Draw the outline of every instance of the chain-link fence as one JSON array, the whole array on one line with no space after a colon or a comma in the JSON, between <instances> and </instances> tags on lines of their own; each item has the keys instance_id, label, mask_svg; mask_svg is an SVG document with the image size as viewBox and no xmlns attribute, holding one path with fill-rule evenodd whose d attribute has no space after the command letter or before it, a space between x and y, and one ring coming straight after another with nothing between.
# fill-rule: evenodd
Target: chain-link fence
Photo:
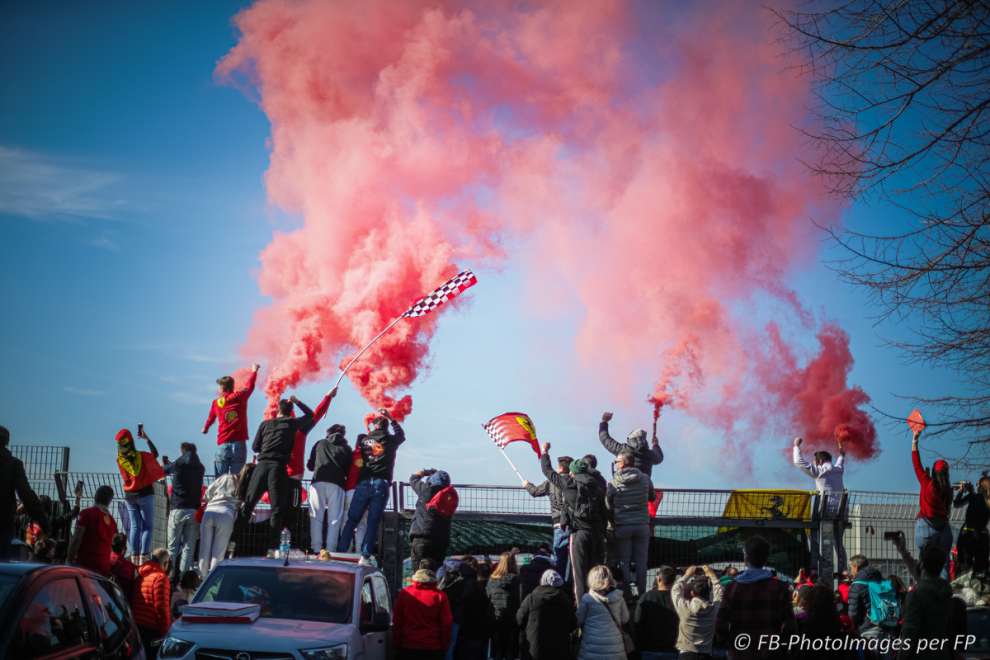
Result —
<instances>
[{"instance_id":1,"label":"chain-link fence","mask_svg":"<svg viewBox=\"0 0 990 660\"><path fill-rule=\"evenodd\" d=\"M665 489L654 519L649 566L742 563L742 543L754 533L767 537L774 549L769 563L784 574L793 575L798 567L808 565L810 531L820 523L814 514L820 501L813 492L781 489L725 490ZM540 541L551 541L548 498L533 498L522 487L462 484L456 485L460 498L452 536L451 553L495 554L513 546L532 552ZM900 554L884 533L902 532L908 548L914 551L914 529L917 511L917 494L850 490L844 505L846 555L864 554L885 573L907 574ZM24 462L34 490L57 501L59 497L58 475L70 500L76 482L82 482L83 507L91 505L96 488L107 485L114 489L116 500L112 510L121 530L128 526L119 474L68 472L69 450L63 447L17 446L11 449ZM396 585L401 582L402 564L408 552L407 531L417 498L408 483L395 482L381 533L383 568ZM265 517L268 505L260 503L255 523L238 523L232 538L232 552L238 556L264 554L272 545L273 534ZM302 480L294 491L286 520L295 547L310 548L310 526L305 496L310 482ZM166 484L157 485L153 543L157 547L165 544L168 509ZM958 531L964 511L957 509L953 511L952 526Z\"/></svg>"}]
</instances>

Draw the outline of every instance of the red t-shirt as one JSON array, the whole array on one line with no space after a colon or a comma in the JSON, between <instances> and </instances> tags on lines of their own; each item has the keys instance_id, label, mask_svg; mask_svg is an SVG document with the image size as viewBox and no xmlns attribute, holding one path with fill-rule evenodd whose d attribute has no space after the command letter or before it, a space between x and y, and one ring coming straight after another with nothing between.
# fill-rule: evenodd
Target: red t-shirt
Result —
<instances>
[{"instance_id":1,"label":"red t-shirt","mask_svg":"<svg viewBox=\"0 0 990 660\"><path fill-rule=\"evenodd\" d=\"M249 436L248 427L247 406L248 400L254 390L257 376L257 372L252 371L244 388L217 398L212 403L211 408L203 429L204 433L210 428L214 421L218 421L217 444L220 445L235 441L246 441Z\"/></svg>"},{"instance_id":2,"label":"red t-shirt","mask_svg":"<svg viewBox=\"0 0 990 660\"><path fill-rule=\"evenodd\" d=\"M98 507L94 506L81 511L77 520L77 525L84 527L84 534L77 554L77 565L92 570L108 577L111 575L111 545L113 537L117 532L117 526L112 516Z\"/></svg>"},{"instance_id":3,"label":"red t-shirt","mask_svg":"<svg viewBox=\"0 0 990 660\"><path fill-rule=\"evenodd\" d=\"M305 450L307 434L300 431L296 433L293 447L287 467L287 474L291 477L297 476L300 478L303 476L305 468ZM313 411L313 425L319 423L328 410L331 400L329 394L324 397Z\"/></svg>"}]
</instances>

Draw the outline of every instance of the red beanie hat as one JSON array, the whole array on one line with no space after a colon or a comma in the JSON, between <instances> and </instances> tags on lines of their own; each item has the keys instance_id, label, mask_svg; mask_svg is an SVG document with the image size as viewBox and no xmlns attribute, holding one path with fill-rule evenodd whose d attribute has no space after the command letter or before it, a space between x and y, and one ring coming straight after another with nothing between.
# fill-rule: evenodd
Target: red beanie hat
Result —
<instances>
[{"instance_id":1,"label":"red beanie hat","mask_svg":"<svg viewBox=\"0 0 990 660\"><path fill-rule=\"evenodd\" d=\"M933 468L933 472L940 472L947 471L949 466L947 462L943 459L939 459L934 462Z\"/></svg>"},{"instance_id":2,"label":"red beanie hat","mask_svg":"<svg viewBox=\"0 0 990 660\"><path fill-rule=\"evenodd\" d=\"M130 431L126 429L122 429L116 434L115 439L118 444L126 444L134 441Z\"/></svg>"}]
</instances>

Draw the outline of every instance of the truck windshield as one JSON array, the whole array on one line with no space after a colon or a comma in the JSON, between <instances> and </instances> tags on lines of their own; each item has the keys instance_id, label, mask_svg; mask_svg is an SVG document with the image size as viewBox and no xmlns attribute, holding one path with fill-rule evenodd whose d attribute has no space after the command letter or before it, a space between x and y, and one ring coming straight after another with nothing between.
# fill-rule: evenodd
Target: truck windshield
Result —
<instances>
[{"instance_id":1,"label":"truck windshield","mask_svg":"<svg viewBox=\"0 0 990 660\"><path fill-rule=\"evenodd\" d=\"M198 591L193 602L210 602L255 603L261 605L261 617L334 623L351 623L354 592L354 577L351 573L290 567L222 566L213 571Z\"/></svg>"}]
</instances>

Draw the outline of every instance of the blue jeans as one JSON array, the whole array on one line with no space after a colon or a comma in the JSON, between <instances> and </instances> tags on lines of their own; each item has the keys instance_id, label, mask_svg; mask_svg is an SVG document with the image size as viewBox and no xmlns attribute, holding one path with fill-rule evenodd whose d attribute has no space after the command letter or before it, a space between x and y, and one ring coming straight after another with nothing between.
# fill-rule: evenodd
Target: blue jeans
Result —
<instances>
[{"instance_id":1,"label":"blue jeans","mask_svg":"<svg viewBox=\"0 0 990 660\"><path fill-rule=\"evenodd\" d=\"M219 445L215 457L215 476L218 477L224 474L239 474L246 462L247 453L245 440L229 442Z\"/></svg>"},{"instance_id":2,"label":"blue jeans","mask_svg":"<svg viewBox=\"0 0 990 660\"><path fill-rule=\"evenodd\" d=\"M569 540L570 532L565 528L555 526L553 529L553 550L556 560L556 570L567 583L570 579L569 548Z\"/></svg>"},{"instance_id":3,"label":"blue jeans","mask_svg":"<svg viewBox=\"0 0 990 660\"><path fill-rule=\"evenodd\" d=\"M361 554L368 557L377 551L377 539L378 529L389 497L390 481L379 478L373 478L361 481L356 486L350 507L347 513L347 521L341 533L337 548L337 552L347 552L355 530L367 510L367 527L363 538L359 544Z\"/></svg>"},{"instance_id":4,"label":"blue jeans","mask_svg":"<svg viewBox=\"0 0 990 660\"><path fill-rule=\"evenodd\" d=\"M915 544L918 555L917 559L920 563L921 552L925 545L930 542L934 542L944 549L946 560L941 575L944 579L948 579L948 568L949 557L953 542L953 536L951 526L947 523L942 530L936 530L925 518L917 518L915 528Z\"/></svg>"},{"instance_id":5,"label":"blue jeans","mask_svg":"<svg viewBox=\"0 0 990 660\"><path fill-rule=\"evenodd\" d=\"M154 495L151 494L134 499L125 499L125 506L127 510L129 522L128 539L128 548L130 555L150 555L154 518L154 508L155 500Z\"/></svg>"},{"instance_id":6,"label":"blue jeans","mask_svg":"<svg viewBox=\"0 0 990 660\"><path fill-rule=\"evenodd\" d=\"M167 545L172 559L173 573L177 570L179 576L193 568L193 554L196 543L199 537L199 525L196 521L197 509L173 509L169 514L167 530Z\"/></svg>"}]
</instances>

